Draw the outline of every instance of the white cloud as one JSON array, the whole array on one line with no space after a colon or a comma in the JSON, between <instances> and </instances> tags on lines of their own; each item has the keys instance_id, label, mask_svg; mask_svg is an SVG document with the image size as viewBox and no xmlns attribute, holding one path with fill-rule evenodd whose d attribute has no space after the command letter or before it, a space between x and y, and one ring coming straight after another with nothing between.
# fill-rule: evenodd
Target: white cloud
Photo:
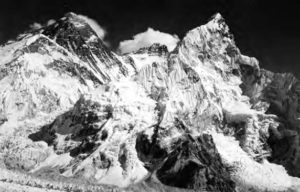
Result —
<instances>
[{"instance_id":1,"label":"white cloud","mask_svg":"<svg viewBox=\"0 0 300 192\"><path fill-rule=\"evenodd\" d=\"M179 39L177 35L173 35L154 30L152 28L148 28L147 31L134 35L132 40L127 40L120 42L119 46L119 50L121 54L128 53L134 51L135 51L141 48L150 46L154 43L159 43L167 46L169 51L172 51L176 46L179 41Z\"/></svg>"},{"instance_id":2,"label":"white cloud","mask_svg":"<svg viewBox=\"0 0 300 192\"><path fill-rule=\"evenodd\" d=\"M32 30L38 30L46 26L48 26L56 22L54 19L51 19L49 20L44 24L39 23L35 22L34 23L29 25L29 28Z\"/></svg>"},{"instance_id":3,"label":"white cloud","mask_svg":"<svg viewBox=\"0 0 300 192\"><path fill-rule=\"evenodd\" d=\"M49 19L51 20L48 20L46 25L48 26L53 24L57 21L53 19Z\"/></svg>"},{"instance_id":4,"label":"white cloud","mask_svg":"<svg viewBox=\"0 0 300 192\"><path fill-rule=\"evenodd\" d=\"M107 47L111 47L110 42L104 40L107 33L107 31L95 21L95 20L83 15L78 15L81 19L85 20L86 23L89 24L91 28L95 31L97 35L103 42Z\"/></svg>"},{"instance_id":5,"label":"white cloud","mask_svg":"<svg viewBox=\"0 0 300 192\"><path fill-rule=\"evenodd\" d=\"M43 27L42 24L36 22L34 23L29 25L30 29L33 30L37 30L42 28Z\"/></svg>"},{"instance_id":6,"label":"white cloud","mask_svg":"<svg viewBox=\"0 0 300 192\"><path fill-rule=\"evenodd\" d=\"M106 34L106 30L102 27L94 20L86 16L82 15L77 15L82 19L86 21L84 22L87 22L94 31L95 31L99 38L103 40L105 38Z\"/></svg>"}]
</instances>

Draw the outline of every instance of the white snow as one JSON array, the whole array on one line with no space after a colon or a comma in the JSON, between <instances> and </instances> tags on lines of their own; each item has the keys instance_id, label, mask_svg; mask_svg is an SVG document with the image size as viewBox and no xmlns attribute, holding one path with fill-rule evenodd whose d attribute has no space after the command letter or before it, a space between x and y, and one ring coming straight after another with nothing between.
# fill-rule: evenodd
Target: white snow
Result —
<instances>
[{"instance_id":1,"label":"white snow","mask_svg":"<svg viewBox=\"0 0 300 192\"><path fill-rule=\"evenodd\" d=\"M58 155L53 152L47 159L35 167L35 168L29 171L32 173L36 172L43 169L65 168L68 165L73 158L67 153L59 155Z\"/></svg>"},{"instance_id":2,"label":"white snow","mask_svg":"<svg viewBox=\"0 0 300 192\"><path fill-rule=\"evenodd\" d=\"M239 143L232 137L227 137L222 134L212 133L213 138L216 145L217 149L220 154L223 161L227 164L234 167L234 174L233 176L235 181L238 182L238 187L242 191L248 191L254 189L261 191L287 191L292 189L295 184L295 179L288 175L286 171L282 166L270 163L265 159L261 164L255 161L244 151L239 147ZM295 191L300 191L299 189Z\"/></svg>"}]
</instances>

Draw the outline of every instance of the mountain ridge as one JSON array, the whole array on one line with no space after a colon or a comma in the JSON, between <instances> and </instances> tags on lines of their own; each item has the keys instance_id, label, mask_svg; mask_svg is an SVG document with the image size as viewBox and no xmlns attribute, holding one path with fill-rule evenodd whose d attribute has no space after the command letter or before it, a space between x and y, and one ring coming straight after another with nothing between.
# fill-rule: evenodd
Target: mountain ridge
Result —
<instances>
[{"instance_id":1,"label":"mountain ridge","mask_svg":"<svg viewBox=\"0 0 300 192\"><path fill-rule=\"evenodd\" d=\"M189 31L173 51L169 52L165 45L156 44L125 55L118 55L108 49L89 25L81 18L72 12L57 22L24 36L0 49L0 55L4 58L0 63L0 116L4 119L0 125L0 151L3 168L27 172L36 177L49 177L53 174L68 178L78 178L96 185L112 185L132 190L141 183L151 186L154 182L171 190L171 186L179 190L252 191L297 191L300 182L297 162L300 160L298 138L298 81L295 77L285 74L275 74L259 68L259 63L256 59L241 54L223 17L219 14L214 15L208 23ZM185 174L185 179L179 178L178 174ZM183 182L174 182L176 178Z\"/></svg>"}]
</instances>

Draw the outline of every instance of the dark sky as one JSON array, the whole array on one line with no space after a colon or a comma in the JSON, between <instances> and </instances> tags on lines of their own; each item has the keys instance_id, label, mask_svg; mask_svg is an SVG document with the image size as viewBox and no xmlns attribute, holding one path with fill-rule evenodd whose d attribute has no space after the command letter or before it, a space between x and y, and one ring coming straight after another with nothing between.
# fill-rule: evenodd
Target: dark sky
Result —
<instances>
[{"instance_id":1,"label":"dark sky","mask_svg":"<svg viewBox=\"0 0 300 192\"><path fill-rule=\"evenodd\" d=\"M105 27L108 33L107 40L111 42L113 48L117 47L119 42L131 38L134 34L145 31L149 27L165 32L178 35L181 39L187 31L204 23L216 12L220 12L226 20L235 38L237 44L244 54L255 56L260 60L261 66L274 71L285 72L294 72L298 77L300 73L300 1L293 1L287 0L283 1L253 0L149 0L82 0L78 1L72 0L2 0L0 7L0 43L16 37L16 35L24 31L32 22L45 22L50 19L57 19L63 16L67 12L71 11L89 16L97 21L101 25Z\"/></svg>"}]
</instances>

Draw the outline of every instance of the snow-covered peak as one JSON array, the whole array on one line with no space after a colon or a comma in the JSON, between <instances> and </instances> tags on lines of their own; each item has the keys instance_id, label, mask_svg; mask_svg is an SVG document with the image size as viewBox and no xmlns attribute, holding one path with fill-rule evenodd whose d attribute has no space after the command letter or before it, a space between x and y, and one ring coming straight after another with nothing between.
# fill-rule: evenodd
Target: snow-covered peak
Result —
<instances>
[{"instance_id":1,"label":"snow-covered peak","mask_svg":"<svg viewBox=\"0 0 300 192\"><path fill-rule=\"evenodd\" d=\"M84 62L88 63L101 77L101 82L104 83L115 80L119 79L128 75L128 71L130 70L131 66L125 66L126 64L122 63L115 54L106 47L103 42L96 34L96 33L88 23L82 18L73 13L67 13L66 16L55 23L47 27L43 28L42 33L52 39L67 50L80 58Z\"/></svg>"},{"instance_id":2,"label":"snow-covered peak","mask_svg":"<svg viewBox=\"0 0 300 192\"><path fill-rule=\"evenodd\" d=\"M192 48L196 51L202 53L204 57L206 56L204 52L213 52L210 54L225 54L231 56L235 56L231 54L238 54L238 49L235 44L233 37L229 30L229 28L224 19L220 14L216 14L209 22L188 32L184 38L183 38L181 47L187 47Z\"/></svg>"},{"instance_id":3,"label":"snow-covered peak","mask_svg":"<svg viewBox=\"0 0 300 192\"><path fill-rule=\"evenodd\" d=\"M297 176L300 161L299 142L299 81L291 75L274 74L260 69L257 59L241 54L222 16L218 13L207 23L188 32L174 51L168 52L166 46L157 44L120 56L108 49L93 29L85 19L73 13L68 13L65 17L37 31L22 35L19 39L0 48L0 164L10 169L28 171L33 175L49 177L64 176L74 182L83 181L94 184L117 185L123 187L145 181L140 185L156 184L196 190L219 191L233 191L236 187L242 190L271 191L292 189L294 181L281 166L266 163L266 157L272 153L275 160L288 168L289 173ZM1 181L10 180L1 175ZM272 139L273 144L267 142L268 137ZM277 119L275 115L279 116L283 121ZM290 151L281 150L290 147ZM232 173L228 168L235 169Z\"/></svg>"},{"instance_id":4,"label":"snow-covered peak","mask_svg":"<svg viewBox=\"0 0 300 192\"><path fill-rule=\"evenodd\" d=\"M225 32L228 32L228 26L225 21L225 20L220 13L216 13L210 20L207 24L207 27L214 30L222 30L226 29L227 31Z\"/></svg>"}]
</instances>

